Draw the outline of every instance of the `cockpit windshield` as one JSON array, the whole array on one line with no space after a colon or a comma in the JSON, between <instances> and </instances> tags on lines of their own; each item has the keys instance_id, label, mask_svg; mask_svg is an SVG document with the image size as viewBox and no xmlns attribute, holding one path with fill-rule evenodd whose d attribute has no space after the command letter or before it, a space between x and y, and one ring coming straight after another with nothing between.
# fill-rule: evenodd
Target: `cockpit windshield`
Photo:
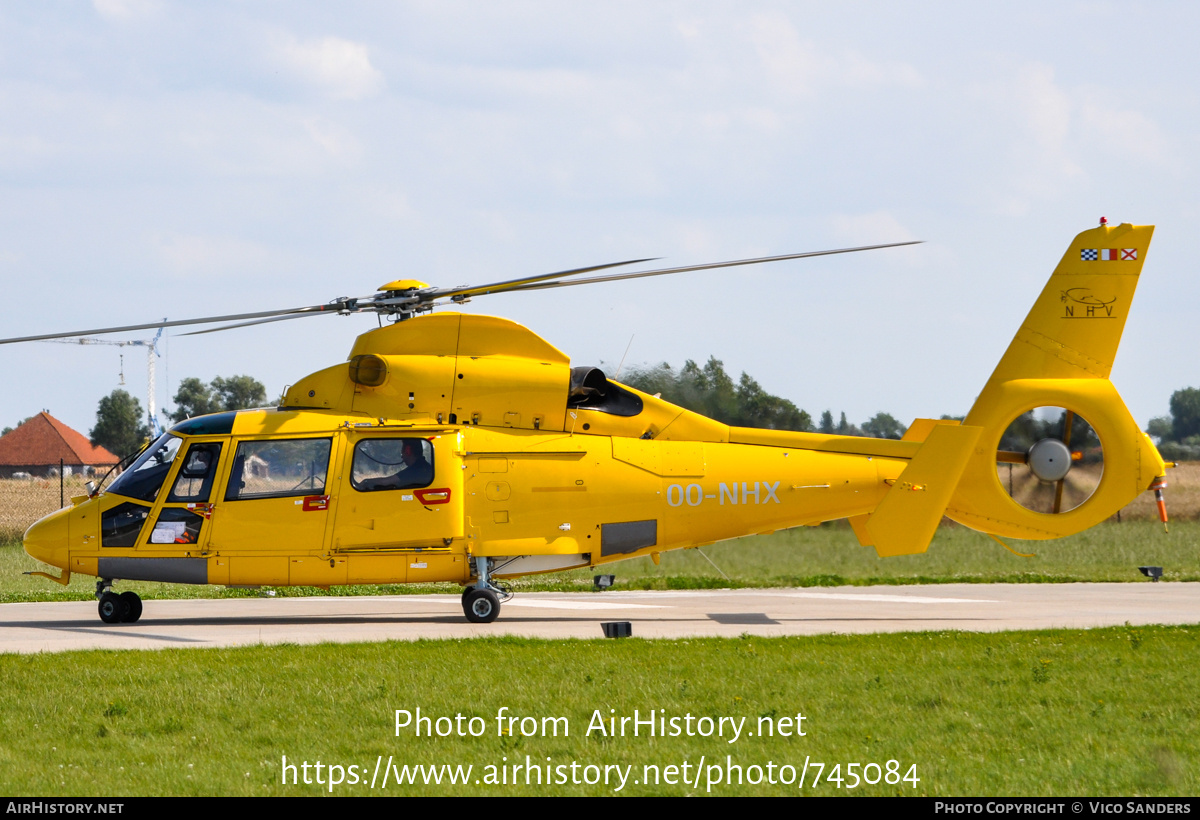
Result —
<instances>
[{"instance_id":1,"label":"cockpit windshield","mask_svg":"<svg viewBox=\"0 0 1200 820\"><path fill-rule=\"evenodd\" d=\"M153 503L168 474L182 442L179 437L166 433L149 446L135 461L132 465L109 486L107 492Z\"/></svg>"}]
</instances>

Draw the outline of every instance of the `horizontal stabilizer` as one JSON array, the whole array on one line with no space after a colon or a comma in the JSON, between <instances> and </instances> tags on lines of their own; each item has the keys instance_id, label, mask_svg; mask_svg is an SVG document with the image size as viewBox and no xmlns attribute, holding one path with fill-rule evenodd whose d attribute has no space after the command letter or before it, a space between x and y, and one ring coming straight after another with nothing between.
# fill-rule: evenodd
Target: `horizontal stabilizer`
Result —
<instances>
[{"instance_id":1,"label":"horizontal stabilizer","mask_svg":"<svg viewBox=\"0 0 1200 820\"><path fill-rule=\"evenodd\" d=\"M955 419L929 419L919 418L914 420L900 440L922 443L927 439L930 433L935 427L944 425L957 426L961 424L961 420Z\"/></svg>"},{"instance_id":2,"label":"horizontal stabilizer","mask_svg":"<svg viewBox=\"0 0 1200 820\"><path fill-rule=\"evenodd\" d=\"M847 519L851 526L853 531L861 546L873 546L873 542L870 535L867 531L866 524L870 517L870 514L861 514Z\"/></svg>"},{"instance_id":3,"label":"horizontal stabilizer","mask_svg":"<svg viewBox=\"0 0 1200 820\"><path fill-rule=\"evenodd\" d=\"M926 440L866 523L866 529L879 556L884 557L925 552L947 507L983 428L970 426L937 425L930 430Z\"/></svg>"}]
</instances>

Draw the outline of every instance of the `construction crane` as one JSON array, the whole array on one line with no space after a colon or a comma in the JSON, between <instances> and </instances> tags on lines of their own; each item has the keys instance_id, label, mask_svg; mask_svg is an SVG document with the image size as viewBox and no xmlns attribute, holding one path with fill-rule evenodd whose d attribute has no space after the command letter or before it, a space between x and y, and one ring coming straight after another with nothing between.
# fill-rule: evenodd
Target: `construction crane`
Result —
<instances>
[{"instance_id":1,"label":"construction crane","mask_svg":"<svg viewBox=\"0 0 1200 820\"><path fill-rule=\"evenodd\" d=\"M157 347L163 331L161 326L156 334L152 339L117 341L88 337L44 340L67 344L145 347L147 351L148 396L147 405L148 421L151 432L151 440L162 434L162 427L157 415L156 392L156 357L162 357ZM122 357L122 384L124 384L123 359ZM167 321L165 316L163 322Z\"/></svg>"}]
</instances>

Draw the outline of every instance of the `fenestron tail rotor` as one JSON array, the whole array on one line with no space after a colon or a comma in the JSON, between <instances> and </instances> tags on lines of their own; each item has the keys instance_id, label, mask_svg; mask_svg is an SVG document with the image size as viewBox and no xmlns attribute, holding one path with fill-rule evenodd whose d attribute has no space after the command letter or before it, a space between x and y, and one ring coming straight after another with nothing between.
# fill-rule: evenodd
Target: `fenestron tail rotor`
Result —
<instances>
[{"instance_id":1,"label":"fenestron tail rotor","mask_svg":"<svg viewBox=\"0 0 1200 820\"><path fill-rule=\"evenodd\" d=\"M184 335L194 335L318 315L375 313L395 321L401 321L429 311L441 304L466 302L477 296L508 292L561 287L749 265L920 244L913 241L783 255L581 278L570 278L612 268L652 261L648 258L596 265L500 281L487 284L437 287L413 280L398 280L384 285L373 295L361 297L342 297L325 304L282 309L100 328L0 339L0 344L89 336L153 329L208 324L221 325Z\"/></svg>"},{"instance_id":2,"label":"fenestron tail rotor","mask_svg":"<svg viewBox=\"0 0 1200 820\"><path fill-rule=\"evenodd\" d=\"M1032 511L1053 514L1068 512L1087 501L1099 485L1103 472L1103 451L1099 439L1085 419L1069 409L1056 407L1038 407L1023 414L1011 422L1001 438L997 458L998 476L1002 485L1015 502Z\"/></svg>"}]
</instances>

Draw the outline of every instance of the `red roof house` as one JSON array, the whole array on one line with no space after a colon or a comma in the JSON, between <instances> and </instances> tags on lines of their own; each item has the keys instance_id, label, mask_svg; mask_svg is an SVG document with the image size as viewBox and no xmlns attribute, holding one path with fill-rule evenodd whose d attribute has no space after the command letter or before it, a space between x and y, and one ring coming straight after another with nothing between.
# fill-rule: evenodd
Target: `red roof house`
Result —
<instances>
[{"instance_id":1,"label":"red roof house","mask_svg":"<svg viewBox=\"0 0 1200 820\"><path fill-rule=\"evenodd\" d=\"M104 448L93 446L85 436L43 411L0 438L0 477L8 478L18 471L37 476L47 476L52 468L56 472L61 464L77 473L87 467L108 469L120 459Z\"/></svg>"}]
</instances>

